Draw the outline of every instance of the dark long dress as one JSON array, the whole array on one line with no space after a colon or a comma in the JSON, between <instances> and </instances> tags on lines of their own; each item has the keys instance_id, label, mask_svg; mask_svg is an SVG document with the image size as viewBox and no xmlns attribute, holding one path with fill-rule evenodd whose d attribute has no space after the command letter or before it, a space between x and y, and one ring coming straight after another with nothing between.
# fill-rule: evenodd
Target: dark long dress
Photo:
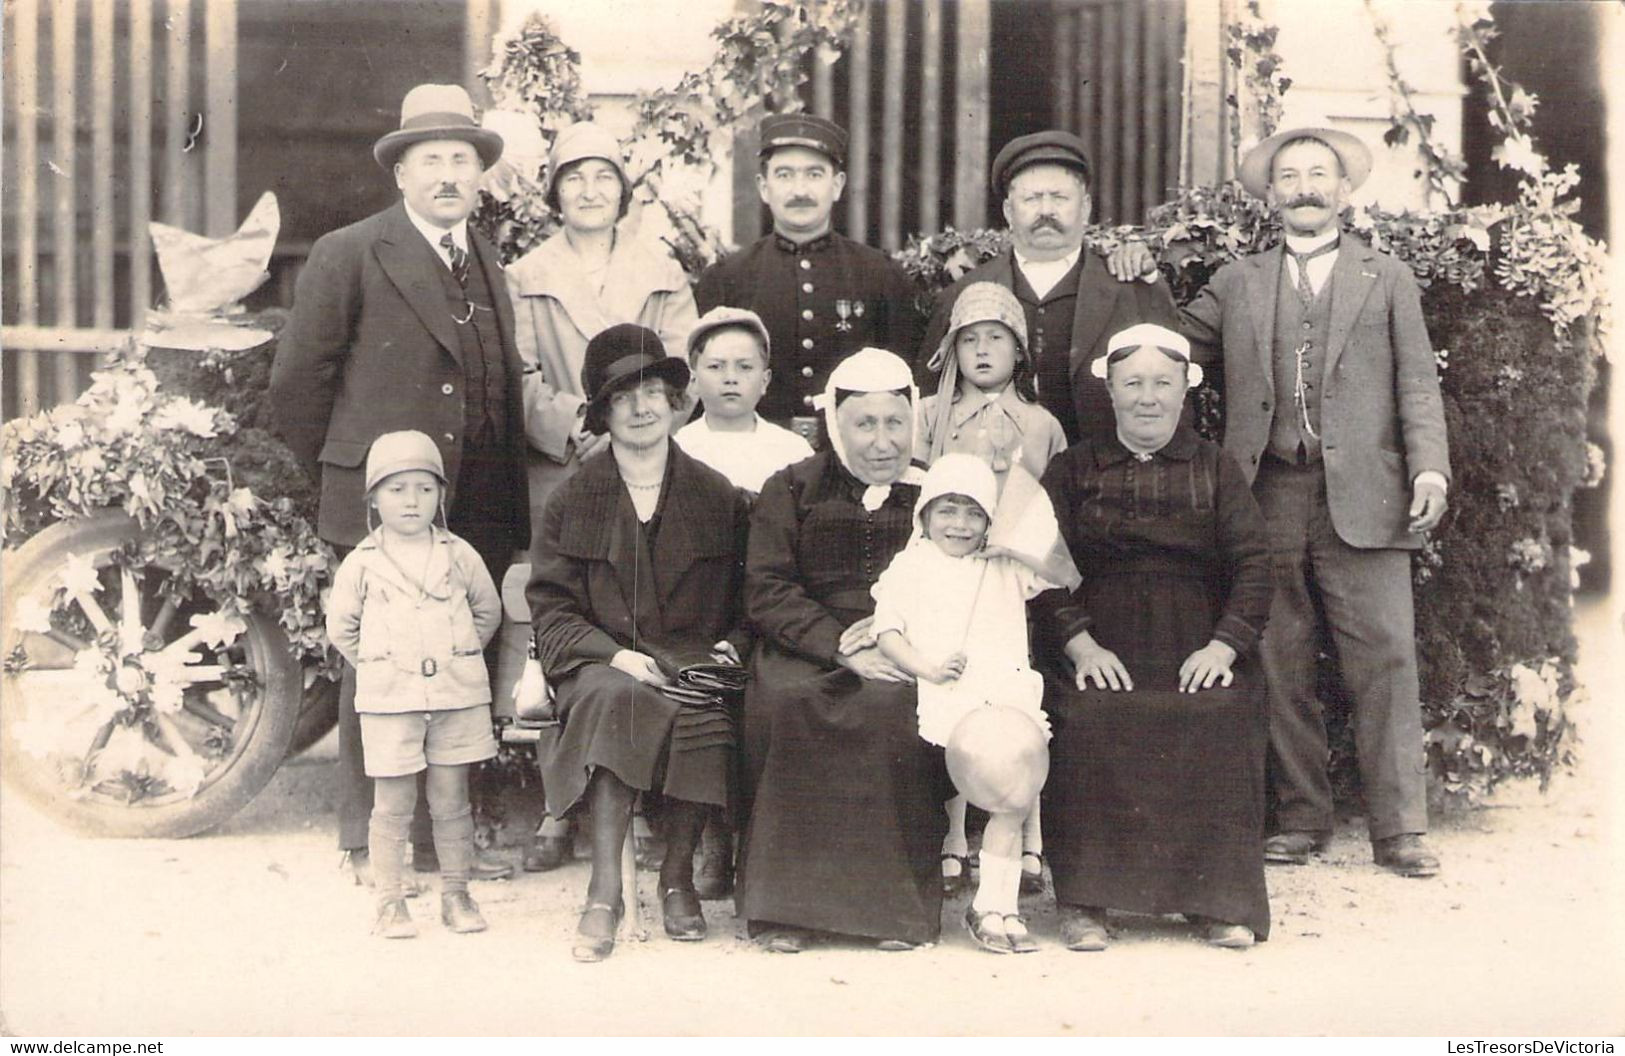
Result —
<instances>
[{"instance_id":1,"label":"dark long dress","mask_svg":"<svg viewBox=\"0 0 1625 1056\"><path fill-rule=\"evenodd\" d=\"M1045 840L1059 902L1143 912L1197 914L1249 926L1262 940L1269 932L1269 911L1261 852L1267 722L1264 685L1254 650L1270 606L1272 576L1265 525L1239 466L1217 446L1182 426L1163 449L1143 461L1117 442L1081 442L1053 460L1043 480L1083 580L1076 592L1052 591L1036 600L1048 705L1054 725L1051 770L1044 794ZM1078 690L1061 647L1084 629L1122 661L1133 681L1133 691ZM1235 648L1234 684L1190 694L1178 692L1178 669L1189 655L1215 638Z\"/></svg>"},{"instance_id":2,"label":"dark long dress","mask_svg":"<svg viewBox=\"0 0 1625 1056\"><path fill-rule=\"evenodd\" d=\"M681 800L728 806L733 739L706 735L679 722L679 704L662 693L608 665L617 651L628 647L661 658L705 656L712 644L726 637L745 650L740 600L747 515L747 499L724 478L671 445L659 503L650 523L641 525L611 453L590 458L550 496L531 555L532 569L527 591L538 648L563 724L557 740L542 747L542 770L549 814L560 818L580 800L593 769L604 766L635 790L653 790Z\"/></svg>"},{"instance_id":3,"label":"dark long dress","mask_svg":"<svg viewBox=\"0 0 1625 1056\"><path fill-rule=\"evenodd\" d=\"M942 803L951 793L940 751L918 738L914 686L861 679L835 662L842 629L874 611L869 589L908 538L917 486L896 484L885 504L871 514L859 504L863 486L827 451L780 472L767 481L752 516L746 584L747 613L757 640L745 703L746 772L755 792L742 859L738 910L756 932L771 924L918 943L936 940L941 925L939 851L946 824Z\"/></svg>"}]
</instances>

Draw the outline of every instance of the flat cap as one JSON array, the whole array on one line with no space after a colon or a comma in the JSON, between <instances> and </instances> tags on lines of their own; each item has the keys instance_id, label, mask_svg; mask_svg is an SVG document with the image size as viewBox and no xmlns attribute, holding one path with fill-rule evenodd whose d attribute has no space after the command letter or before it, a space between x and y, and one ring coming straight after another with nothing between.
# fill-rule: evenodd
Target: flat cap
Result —
<instances>
[{"instance_id":1,"label":"flat cap","mask_svg":"<svg viewBox=\"0 0 1625 1056\"><path fill-rule=\"evenodd\" d=\"M1091 168L1085 144L1077 135L1060 130L1049 130L1018 137L1008 142L996 155L990 171L990 183L995 193L1002 199L1007 192L1008 183L1020 170L1037 163L1051 163L1060 164L1080 171L1086 180L1091 177Z\"/></svg>"},{"instance_id":2,"label":"flat cap","mask_svg":"<svg viewBox=\"0 0 1625 1056\"><path fill-rule=\"evenodd\" d=\"M717 330L732 327L744 329L755 335L760 343L764 360L770 361L770 336L759 314L747 309L718 305L700 316L689 333L687 340L687 353L691 362L709 337Z\"/></svg>"},{"instance_id":3,"label":"flat cap","mask_svg":"<svg viewBox=\"0 0 1625 1056\"><path fill-rule=\"evenodd\" d=\"M774 150L786 147L803 147L823 153L838 167L845 167L847 135L844 129L832 121L814 114L795 113L767 115L759 124L759 157L766 157Z\"/></svg>"}]
</instances>

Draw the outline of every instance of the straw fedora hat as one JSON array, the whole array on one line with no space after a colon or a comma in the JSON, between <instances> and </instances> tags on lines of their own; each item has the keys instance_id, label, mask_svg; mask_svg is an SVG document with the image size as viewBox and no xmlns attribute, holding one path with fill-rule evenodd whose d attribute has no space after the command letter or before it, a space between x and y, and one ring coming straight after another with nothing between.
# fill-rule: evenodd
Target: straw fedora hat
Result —
<instances>
[{"instance_id":1,"label":"straw fedora hat","mask_svg":"<svg viewBox=\"0 0 1625 1056\"><path fill-rule=\"evenodd\" d=\"M1248 151L1241 161L1238 177L1247 192L1260 199L1267 199L1274 157L1286 143L1302 138L1319 139L1337 154L1352 188L1358 188L1371 175L1373 160L1370 150L1359 138L1346 132L1324 127L1299 127L1279 132L1263 140Z\"/></svg>"},{"instance_id":2,"label":"straw fedora hat","mask_svg":"<svg viewBox=\"0 0 1625 1056\"><path fill-rule=\"evenodd\" d=\"M392 169L407 148L421 141L454 139L466 141L474 146L484 168L488 168L501 157L504 144L500 135L479 125L474 116L472 102L467 92L458 85L424 84L412 88L403 99L400 128L385 135L376 142L373 149L375 160L386 169Z\"/></svg>"}]
</instances>

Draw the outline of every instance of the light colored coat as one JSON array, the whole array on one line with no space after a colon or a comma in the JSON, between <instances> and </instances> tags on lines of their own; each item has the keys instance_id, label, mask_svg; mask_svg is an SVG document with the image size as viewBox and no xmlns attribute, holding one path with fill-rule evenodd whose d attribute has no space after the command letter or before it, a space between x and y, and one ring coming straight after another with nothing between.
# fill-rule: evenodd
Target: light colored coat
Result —
<instances>
[{"instance_id":1,"label":"light colored coat","mask_svg":"<svg viewBox=\"0 0 1625 1056\"><path fill-rule=\"evenodd\" d=\"M698 316L686 274L671 256L654 251L623 232L617 238L608 266L602 298L585 282L581 262L562 229L508 268L506 274L515 310L515 339L525 371L523 389L525 428L531 446L546 458L529 460L531 510L538 518L548 496L577 466L579 457L572 439L581 425L579 413L586 401L580 376L589 339L611 326L624 323L641 324L659 335L669 355L685 358L687 337Z\"/></svg>"},{"instance_id":2,"label":"light colored coat","mask_svg":"<svg viewBox=\"0 0 1625 1056\"><path fill-rule=\"evenodd\" d=\"M498 631L502 618L501 602L485 565L471 545L455 535L435 527L432 552L423 576L428 589L421 589L381 550L378 530L364 538L340 565L327 606L326 624L330 640L357 671L356 710L361 713L398 713L456 709L490 703L492 696L482 649Z\"/></svg>"},{"instance_id":3,"label":"light colored coat","mask_svg":"<svg viewBox=\"0 0 1625 1056\"><path fill-rule=\"evenodd\" d=\"M1420 547L1421 537L1407 530L1413 480L1428 469L1450 477L1445 419L1434 355L1422 314L1419 289L1407 265L1377 251L1345 232L1333 267L1330 333L1323 366L1320 426L1328 505L1334 530L1350 546L1367 549ZM1183 331L1196 342L1222 347L1226 420L1224 443L1251 483L1267 446L1275 399L1273 341L1284 254L1280 247L1224 265L1183 313Z\"/></svg>"}]
</instances>

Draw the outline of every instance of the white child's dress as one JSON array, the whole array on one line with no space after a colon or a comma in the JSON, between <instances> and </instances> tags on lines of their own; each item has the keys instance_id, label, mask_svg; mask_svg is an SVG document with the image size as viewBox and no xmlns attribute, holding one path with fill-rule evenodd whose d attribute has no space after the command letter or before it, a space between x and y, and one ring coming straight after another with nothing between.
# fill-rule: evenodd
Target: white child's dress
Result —
<instances>
[{"instance_id":1,"label":"white child's dress","mask_svg":"<svg viewBox=\"0 0 1625 1056\"><path fill-rule=\"evenodd\" d=\"M918 680L918 718L920 737L933 744L945 747L958 721L975 708L994 704L1016 708L1033 719L1049 738L1050 725L1041 707L1043 678L1030 667L1025 601L1052 586L1021 562L1007 557L950 557L929 541L917 539L898 553L870 591L876 602L873 634L895 629L930 662L939 664L955 652L964 652L968 660L962 677L944 684Z\"/></svg>"}]
</instances>

